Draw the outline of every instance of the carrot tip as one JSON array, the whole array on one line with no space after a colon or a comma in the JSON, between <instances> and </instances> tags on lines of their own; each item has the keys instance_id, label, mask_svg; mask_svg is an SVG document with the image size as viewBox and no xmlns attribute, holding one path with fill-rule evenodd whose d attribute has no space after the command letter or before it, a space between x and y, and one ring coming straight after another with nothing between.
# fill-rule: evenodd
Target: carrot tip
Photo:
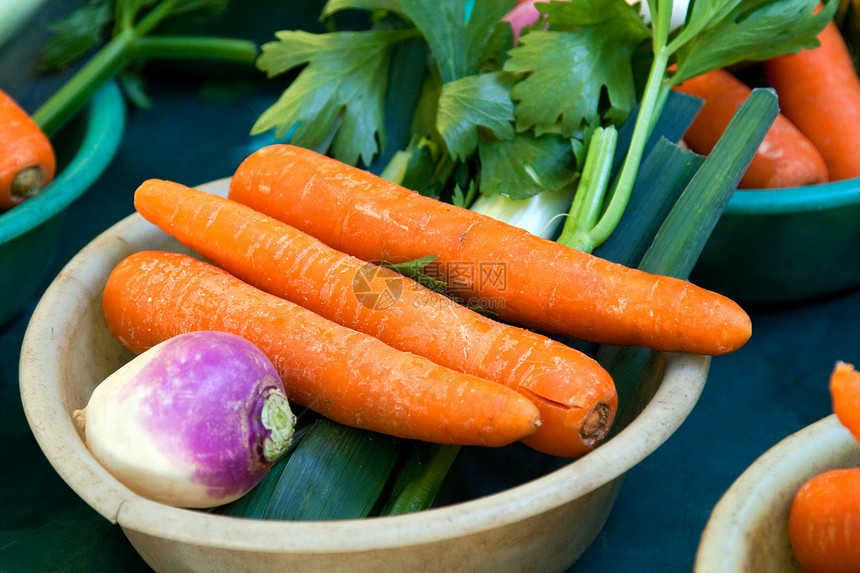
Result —
<instances>
[{"instance_id":1,"label":"carrot tip","mask_svg":"<svg viewBox=\"0 0 860 573\"><path fill-rule=\"evenodd\" d=\"M605 402L598 402L586 417L579 433L585 442L601 438L608 432L611 409Z\"/></svg>"},{"instance_id":2,"label":"carrot tip","mask_svg":"<svg viewBox=\"0 0 860 573\"><path fill-rule=\"evenodd\" d=\"M20 202L38 195L42 188L43 180L43 170L38 166L30 166L19 171L13 178L11 183L10 194L13 200Z\"/></svg>"}]
</instances>

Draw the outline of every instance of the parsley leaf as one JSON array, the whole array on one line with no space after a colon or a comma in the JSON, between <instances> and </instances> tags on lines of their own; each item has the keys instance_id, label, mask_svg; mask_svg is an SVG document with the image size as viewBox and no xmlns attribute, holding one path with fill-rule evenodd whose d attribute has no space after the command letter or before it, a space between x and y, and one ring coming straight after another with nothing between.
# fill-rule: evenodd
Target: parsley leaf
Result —
<instances>
[{"instance_id":1,"label":"parsley leaf","mask_svg":"<svg viewBox=\"0 0 860 573\"><path fill-rule=\"evenodd\" d=\"M651 35L635 8L616 0L573 0L569 2L554 2L548 5L537 5L549 15L550 31L525 32L504 66L504 70L527 75L513 89L511 95L516 102L517 130L524 131L533 128L538 135L559 128L567 138L583 126L599 122L601 98L605 88L611 109L604 113L621 120L631 111L636 102L631 56L639 44Z\"/></svg>"},{"instance_id":2,"label":"parsley leaf","mask_svg":"<svg viewBox=\"0 0 860 573\"><path fill-rule=\"evenodd\" d=\"M384 105L388 74L393 48L399 43L415 35L415 30L378 30L316 34L300 31L281 31L276 34L278 41L263 44L257 66L271 78L307 63L297 77L276 102L259 117L252 129L252 135L274 128L276 137L283 137L298 123L291 140L295 145L312 148L321 144L334 128L333 155L345 163L356 164L359 158L368 164L384 143ZM334 126L339 117L343 122Z\"/></svg>"},{"instance_id":3,"label":"parsley leaf","mask_svg":"<svg viewBox=\"0 0 860 573\"><path fill-rule=\"evenodd\" d=\"M456 159L465 159L476 150L479 140L479 127L488 128L498 139L508 139L513 137L514 105L509 95L511 84L501 72L466 76L448 83L443 84L438 104L436 126L450 153Z\"/></svg>"}]
</instances>

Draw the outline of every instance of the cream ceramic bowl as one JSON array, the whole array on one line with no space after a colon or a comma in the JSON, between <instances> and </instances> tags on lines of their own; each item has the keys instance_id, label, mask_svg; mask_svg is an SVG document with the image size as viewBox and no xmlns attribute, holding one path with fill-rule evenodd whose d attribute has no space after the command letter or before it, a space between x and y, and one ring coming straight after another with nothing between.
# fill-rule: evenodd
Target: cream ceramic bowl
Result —
<instances>
[{"instance_id":1,"label":"cream ceramic bowl","mask_svg":"<svg viewBox=\"0 0 860 573\"><path fill-rule=\"evenodd\" d=\"M860 466L860 449L856 440L838 421L835 415L830 415L779 442L751 465L733 484L715 507L701 538L695 562L695 573L802 573L794 558L789 541L788 516L792 500L796 492L808 479L827 470Z\"/></svg>"},{"instance_id":2,"label":"cream ceramic bowl","mask_svg":"<svg viewBox=\"0 0 860 573\"><path fill-rule=\"evenodd\" d=\"M20 380L22 400L30 426L47 458L72 489L110 522L118 523L137 551L155 570L218 572L297 570L305 572L425 571L474 572L562 571L575 561L595 538L612 508L624 473L661 445L680 425L694 406L704 386L710 362L706 356L657 354L655 375L646 378L628 411L638 414L630 424L590 454L533 481L476 499L403 516L324 522L286 522L247 520L170 507L140 498L110 476L89 453L71 418L71 412L84 406L96 385L131 357L104 327L100 307L100 292L112 268L127 255L143 249L184 250L176 241L134 214L116 224L84 248L54 280L39 303L26 332L21 355ZM226 180L200 187L208 191L224 193Z\"/></svg>"}]
</instances>

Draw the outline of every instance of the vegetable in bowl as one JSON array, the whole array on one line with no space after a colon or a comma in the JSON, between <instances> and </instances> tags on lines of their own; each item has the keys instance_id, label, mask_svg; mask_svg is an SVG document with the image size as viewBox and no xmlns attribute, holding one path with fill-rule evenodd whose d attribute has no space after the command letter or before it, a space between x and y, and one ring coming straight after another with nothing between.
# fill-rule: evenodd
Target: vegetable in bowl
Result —
<instances>
[{"instance_id":1,"label":"vegetable in bowl","mask_svg":"<svg viewBox=\"0 0 860 573\"><path fill-rule=\"evenodd\" d=\"M263 352L243 337L223 332L195 331L173 337L139 355L116 371L95 388L85 408L75 411L74 417L84 433L88 449L106 469L130 489L147 498L177 507L208 508L233 502L257 485L289 446L296 419L291 411L279 375Z\"/></svg>"}]
</instances>

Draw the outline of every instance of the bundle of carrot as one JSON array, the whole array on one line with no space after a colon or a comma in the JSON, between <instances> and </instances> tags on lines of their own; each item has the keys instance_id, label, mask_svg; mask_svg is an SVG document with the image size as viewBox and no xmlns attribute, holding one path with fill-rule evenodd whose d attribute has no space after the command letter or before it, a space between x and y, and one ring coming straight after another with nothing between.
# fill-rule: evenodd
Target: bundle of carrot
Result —
<instances>
[{"instance_id":1,"label":"bundle of carrot","mask_svg":"<svg viewBox=\"0 0 860 573\"><path fill-rule=\"evenodd\" d=\"M760 66L767 84L777 92L781 111L755 156L741 182L740 188L754 189L798 187L860 177L860 81L847 45L836 24L832 20L817 37L820 46L764 60ZM704 107L683 138L691 149L702 154L710 153L737 108L749 95L752 89L729 70L717 69L686 81L674 89L704 98Z\"/></svg>"},{"instance_id":2,"label":"bundle of carrot","mask_svg":"<svg viewBox=\"0 0 860 573\"><path fill-rule=\"evenodd\" d=\"M826 471L808 480L796 493L791 505L788 526L791 546L797 561L807 573L856 573L860 571L860 468L845 468ZM839 421L860 443L860 373L850 364L838 362L831 373L830 382L833 410Z\"/></svg>"},{"instance_id":3,"label":"bundle of carrot","mask_svg":"<svg viewBox=\"0 0 860 573\"><path fill-rule=\"evenodd\" d=\"M531 331L501 323L476 312L385 267L376 266L334 250L317 239L239 203L168 181L148 180L135 192L135 207L142 216L233 275L269 293L288 300L342 326L370 335L401 351L420 355L442 366L508 386L532 401L540 412L541 426L522 441L545 454L566 457L580 456L594 447L607 433L615 413L617 398L611 377L595 360L561 343ZM385 303L365 297L364 293L390 293ZM355 290L359 280L364 291Z\"/></svg>"},{"instance_id":4,"label":"bundle of carrot","mask_svg":"<svg viewBox=\"0 0 860 573\"><path fill-rule=\"evenodd\" d=\"M747 342L751 333L751 321L741 307L728 298L679 279L638 271L539 237L486 216L421 195L369 173L304 148L290 145L272 145L256 151L242 162L231 180L229 197L317 237L330 246L364 260L408 261L434 254L442 265L504 270L504 281L481 280L480 275L462 285L464 296L477 299L488 298L500 300L497 311L500 318L518 325L589 341L678 352L718 355L732 352Z\"/></svg>"}]
</instances>

